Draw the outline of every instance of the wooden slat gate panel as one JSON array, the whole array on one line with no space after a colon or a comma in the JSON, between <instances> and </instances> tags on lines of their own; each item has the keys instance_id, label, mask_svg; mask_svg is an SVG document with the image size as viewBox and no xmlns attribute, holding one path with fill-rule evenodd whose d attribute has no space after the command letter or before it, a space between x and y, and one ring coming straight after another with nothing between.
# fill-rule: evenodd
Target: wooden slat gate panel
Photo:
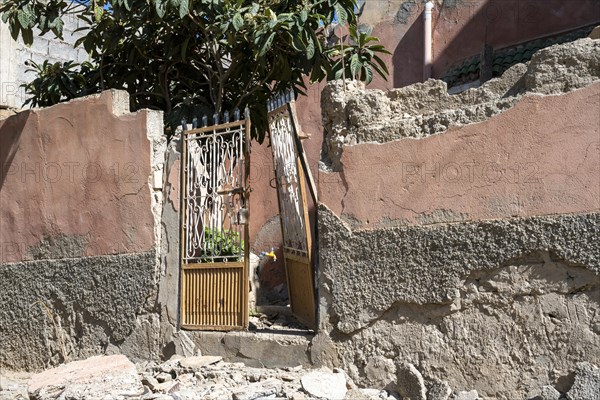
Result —
<instances>
[{"instance_id":1,"label":"wooden slat gate panel","mask_svg":"<svg viewBox=\"0 0 600 400\"><path fill-rule=\"evenodd\" d=\"M184 131L183 136L182 167L182 181L181 280L180 324L182 328L201 330L233 330L246 329L248 325L248 290L249 248L247 219L248 212L249 141L250 123L247 113L244 120Z\"/></svg>"},{"instance_id":2,"label":"wooden slat gate panel","mask_svg":"<svg viewBox=\"0 0 600 400\"><path fill-rule=\"evenodd\" d=\"M295 104L289 94L287 98L283 97L275 101L280 104L271 104L269 108L269 131L274 162L276 183L278 198L283 240L283 250L287 281L292 313L309 328L315 328L315 296L311 233L306 200L305 177L300 158L298 139L300 130L295 115Z\"/></svg>"}]
</instances>

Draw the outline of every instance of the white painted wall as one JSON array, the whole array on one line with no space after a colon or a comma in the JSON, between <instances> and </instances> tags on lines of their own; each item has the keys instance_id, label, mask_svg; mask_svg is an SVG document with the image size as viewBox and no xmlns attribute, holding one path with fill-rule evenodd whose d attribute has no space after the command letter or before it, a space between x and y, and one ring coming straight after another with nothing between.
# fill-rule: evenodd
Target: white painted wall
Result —
<instances>
[{"instance_id":1,"label":"white painted wall","mask_svg":"<svg viewBox=\"0 0 600 400\"><path fill-rule=\"evenodd\" d=\"M30 47L25 46L21 38L16 42L12 39L7 25L0 21L0 106L21 108L26 98L24 88L19 86L34 79L34 74L26 71L28 67L24 64L28 59L40 64L46 59L52 62L73 60L79 63L88 59L87 53L81 48L74 49L73 45L78 38L82 36L84 32L74 32L85 23L74 16L70 15L64 18L63 40L58 39L50 32L43 36L36 35L34 42Z\"/></svg>"}]
</instances>

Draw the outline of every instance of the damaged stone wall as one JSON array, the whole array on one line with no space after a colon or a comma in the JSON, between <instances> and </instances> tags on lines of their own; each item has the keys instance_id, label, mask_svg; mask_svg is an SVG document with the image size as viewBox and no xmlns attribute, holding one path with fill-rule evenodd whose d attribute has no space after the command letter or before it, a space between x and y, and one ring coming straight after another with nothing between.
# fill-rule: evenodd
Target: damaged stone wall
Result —
<instances>
[{"instance_id":1,"label":"damaged stone wall","mask_svg":"<svg viewBox=\"0 0 600 400\"><path fill-rule=\"evenodd\" d=\"M480 397L502 399L533 398L544 393L575 393L581 385L573 373L600 363L600 123L600 41L587 39L539 51L527 65L515 65L502 77L456 96L447 95L444 83L432 81L386 92L367 90L354 84L331 83L323 93L325 137L319 181L319 262L320 330L310 346L313 363L344 367L358 384L403 391L417 374L423 375L422 389L415 398L440 399L474 388Z\"/></svg>"},{"instance_id":2,"label":"damaged stone wall","mask_svg":"<svg viewBox=\"0 0 600 400\"><path fill-rule=\"evenodd\" d=\"M156 359L162 345L159 341L160 321L156 303L160 270L158 247L161 239L162 197L162 175L166 142L163 134L162 113L145 110L129 113L129 99L126 92L109 91L47 108L25 111L0 121L0 335L0 368L34 370L96 354L123 353L134 359Z\"/></svg>"},{"instance_id":3,"label":"damaged stone wall","mask_svg":"<svg viewBox=\"0 0 600 400\"><path fill-rule=\"evenodd\" d=\"M323 122L326 133L324 140L324 153L322 157L322 167L335 170L340 169L340 159L343 146L367 142L381 143L403 138L421 138L446 131L451 126L460 126L484 121L512 107L524 96L537 94L544 95L561 94L586 86L600 78L600 41L587 38L565 45L557 45L538 51L527 64L517 64L508 70L499 78L490 80L480 87L467 90L457 95L449 95L444 81L432 80L389 91L375 90L365 90L361 82L350 82L344 86L340 80L325 87L322 98Z\"/></svg>"}]
</instances>

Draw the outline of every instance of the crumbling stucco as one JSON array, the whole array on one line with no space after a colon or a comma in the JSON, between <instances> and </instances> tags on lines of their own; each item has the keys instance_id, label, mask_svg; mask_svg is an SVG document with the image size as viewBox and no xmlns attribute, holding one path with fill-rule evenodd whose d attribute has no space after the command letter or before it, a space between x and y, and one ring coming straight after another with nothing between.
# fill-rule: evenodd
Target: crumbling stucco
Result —
<instances>
[{"instance_id":1,"label":"crumbling stucco","mask_svg":"<svg viewBox=\"0 0 600 400\"><path fill-rule=\"evenodd\" d=\"M0 265L0 302L3 306L0 310L0 340L2 347L0 354L0 368L38 370L58 363L113 351L124 343L127 337L135 333L144 323L139 317L152 311L155 293L153 278L154 252L139 254L74 258L59 260L42 260ZM145 354L140 349L148 346L143 339L133 345L129 344L129 356L136 358L157 358L152 354Z\"/></svg>"},{"instance_id":2,"label":"crumbling stucco","mask_svg":"<svg viewBox=\"0 0 600 400\"><path fill-rule=\"evenodd\" d=\"M335 296L335 301L320 313L325 316L331 313L334 327L344 333L350 333L368 326L396 303L433 304L450 304L461 300L460 290L472 273L494 269L538 251L549 251L553 259L586 271L585 279L593 286L600 284L600 245L597 239L600 235L600 214L594 213L572 216L536 217L462 223L352 231L347 225L322 205L319 212L320 228L319 241L321 274L320 281L323 289Z\"/></svg>"},{"instance_id":3,"label":"crumbling stucco","mask_svg":"<svg viewBox=\"0 0 600 400\"><path fill-rule=\"evenodd\" d=\"M600 79L600 41L587 38L570 43L548 47L537 52L528 64L517 64L505 72L502 77L488 81L481 86L456 95L448 95L445 81L432 80L385 92L380 90L366 90L361 83L353 81L335 81L328 84L322 94L323 125L325 130L321 169L339 171L341 167L340 159L344 146L368 142L381 143L404 138L421 138L446 131L450 126L471 124L486 120L514 106L525 95L551 95L565 93L588 85Z\"/></svg>"},{"instance_id":4,"label":"crumbling stucco","mask_svg":"<svg viewBox=\"0 0 600 400\"><path fill-rule=\"evenodd\" d=\"M179 216L163 212L165 200L163 195L167 145L163 130L162 112L145 110L130 114L128 93L112 90L51 107L27 112L0 122L4 148L0 146L2 212L0 216L0 314L1 368L35 370L62 362L100 354L124 353L134 360L155 360L164 355L164 348L172 345L181 350L183 340L176 330L176 312L164 310L165 301L176 311L178 302L178 260L169 264L177 273L166 274L166 260L161 259L160 247L179 231ZM57 176L50 179L39 172L49 165L59 170ZM91 167L97 174L81 181L76 173ZM38 174L30 178L24 171L30 170ZM67 170L58 168L65 165L73 167ZM159 285L164 297L158 297Z\"/></svg>"},{"instance_id":5,"label":"crumbling stucco","mask_svg":"<svg viewBox=\"0 0 600 400\"><path fill-rule=\"evenodd\" d=\"M465 223L364 230L354 230L322 205L319 210L320 275L319 279L321 327L334 341L327 346L329 352L335 352L354 380L366 386L391 375L385 359L414 364L429 382L446 379L455 391L475 389L486 398L530 398L540 393L543 385L552 385L560 389L560 383L580 361L600 363L600 217L598 213L523 218Z\"/></svg>"}]
</instances>

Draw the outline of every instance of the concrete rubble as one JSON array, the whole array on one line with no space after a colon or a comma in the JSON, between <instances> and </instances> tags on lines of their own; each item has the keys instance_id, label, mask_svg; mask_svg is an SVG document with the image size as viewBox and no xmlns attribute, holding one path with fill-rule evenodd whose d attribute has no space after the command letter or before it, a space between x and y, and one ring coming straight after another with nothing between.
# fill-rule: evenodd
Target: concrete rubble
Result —
<instances>
[{"instance_id":1,"label":"concrete rubble","mask_svg":"<svg viewBox=\"0 0 600 400\"><path fill-rule=\"evenodd\" d=\"M123 355L115 355L113 356L95 356L82 361L70 362L34 375L29 382L28 392L30 400L79 399L105 399L118 400L140 396L145 392L138 377L135 365Z\"/></svg>"},{"instance_id":2,"label":"concrete rubble","mask_svg":"<svg viewBox=\"0 0 600 400\"><path fill-rule=\"evenodd\" d=\"M18 399L45 400L93 400L100 399L113 400L124 399L147 400L261 400L268 399L315 400L319 399L342 400L483 400L476 390L466 391L453 391L446 381L429 382L423 379L417 368L408 362L398 366L398 379L393 390L377 388L359 388L343 370L323 368L309 370L301 366L284 368L256 368L246 366L242 363L228 363L215 356L195 356L187 357L175 356L163 363L149 362L134 364L122 355L92 357L86 360L70 362L34 375L25 373L3 374L0 378L0 400ZM544 386L532 400L600 400L600 369L589 363L585 362L579 364L573 374L573 384L564 394L551 386Z\"/></svg>"}]
</instances>

